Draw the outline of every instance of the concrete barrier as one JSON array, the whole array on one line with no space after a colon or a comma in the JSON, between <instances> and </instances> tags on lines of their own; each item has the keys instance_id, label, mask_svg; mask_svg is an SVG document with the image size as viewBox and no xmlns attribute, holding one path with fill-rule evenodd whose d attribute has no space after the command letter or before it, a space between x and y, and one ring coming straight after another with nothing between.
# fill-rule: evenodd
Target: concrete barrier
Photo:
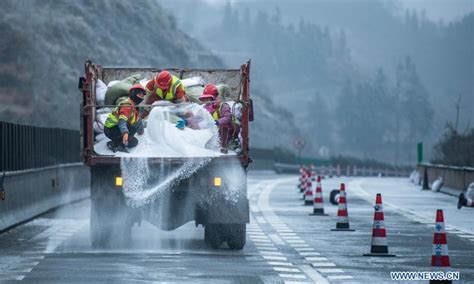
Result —
<instances>
[{"instance_id":1,"label":"concrete barrier","mask_svg":"<svg viewBox=\"0 0 474 284\"><path fill-rule=\"evenodd\" d=\"M441 165L427 164L419 164L417 167L418 174L419 172L423 179L425 169L427 170L428 182L430 185L437 177L443 177L443 188L448 188L453 189L459 192L459 193L467 189L468 185L474 181L474 168L466 167L457 167Z\"/></svg>"},{"instance_id":2,"label":"concrete barrier","mask_svg":"<svg viewBox=\"0 0 474 284\"><path fill-rule=\"evenodd\" d=\"M59 206L88 197L90 193L90 173L89 168L80 163L74 163L29 170L14 172L6 172L3 183L3 187L5 191L5 200L0 200L0 231L3 231L17 224L25 221Z\"/></svg>"}]
</instances>

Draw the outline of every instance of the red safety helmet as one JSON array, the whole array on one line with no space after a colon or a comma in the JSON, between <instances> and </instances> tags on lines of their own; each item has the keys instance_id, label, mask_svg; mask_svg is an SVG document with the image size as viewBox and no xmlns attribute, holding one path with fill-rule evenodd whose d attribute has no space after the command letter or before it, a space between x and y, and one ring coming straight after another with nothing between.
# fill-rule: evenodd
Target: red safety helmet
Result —
<instances>
[{"instance_id":1,"label":"red safety helmet","mask_svg":"<svg viewBox=\"0 0 474 284\"><path fill-rule=\"evenodd\" d=\"M134 85L129 89L129 94L133 93L132 92L132 90L138 90L142 91L142 93L146 94L146 90L145 89L141 84L138 83Z\"/></svg>"},{"instance_id":2,"label":"red safety helmet","mask_svg":"<svg viewBox=\"0 0 474 284\"><path fill-rule=\"evenodd\" d=\"M171 75L168 71L165 70L161 72L157 74L157 75L155 78L155 86L163 90L164 90L168 89L170 85L172 80L172 76Z\"/></svg>"},{"instance_id":3,"label":"red safety helmet","mask_svg":"<svg viewBox=\"0 0 474 284\"><path fill-rule=\"evenodd\" d=\"M216 86L212 84L207 84L204 89L203 94L198 98L201 100L205 99L210 98L214 100L215 100L219 93L218 90Z\"/></svg>"}]
</instances>

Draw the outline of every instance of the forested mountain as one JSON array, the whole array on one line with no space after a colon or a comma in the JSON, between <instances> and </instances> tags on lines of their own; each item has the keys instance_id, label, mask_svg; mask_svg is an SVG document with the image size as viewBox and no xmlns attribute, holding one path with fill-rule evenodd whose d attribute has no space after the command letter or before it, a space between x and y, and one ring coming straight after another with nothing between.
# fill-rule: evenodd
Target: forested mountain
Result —
<instances>
[{"instance_id":1,"label":"forested mountain","mask_svg":"<svg viewBox=\"0 0 474 284\"><path fill-rule=\"evenodd\" d=\"M2 1L2 16L0 20L0 28L2 35L0 42L0 83L1 92L0 119L20 123L77 129L79 125L79 104L81 96L77 88L78 77L83 74L83 64L86 59L91 59L99 64L111 66L150 66L217 67L222 66L221 61L205 49L197 42L178 29L172 17L165 14L156 2L141 0L136 1L114 0L89 1L21 0Z\"/></svg>"},{"instance_id":2,"label":"forested mountain","mask_svg":"<svg viewBox=\"0 0 474 284\"><path fill-rule=\"evenodd\" d=\"M463 131L469 127L474 115L468 106L474 105L474 58L473 45L474 13L467 14L464 18L448 23L430 21L423 14L404 10L394 1L310 1L306 0L290 1L227 1L225 5L209 5L204 2L178 1L180 9L176 10L177 22L183 29L192 34L228 64L241 60L250 54L253 60L258 87L275 103L283 106L294 115L299 129L311 144L305 150L309 154L315 155L323 148L329 148L329 154L343 153L398 162L415 160L417 142L424 141L428 150L439 139L447 122L455 118L454 104L461 93L462 108L460 116L459 129ZM164 1L168 9L177 5Z\"/></svg>"}]
</instances>

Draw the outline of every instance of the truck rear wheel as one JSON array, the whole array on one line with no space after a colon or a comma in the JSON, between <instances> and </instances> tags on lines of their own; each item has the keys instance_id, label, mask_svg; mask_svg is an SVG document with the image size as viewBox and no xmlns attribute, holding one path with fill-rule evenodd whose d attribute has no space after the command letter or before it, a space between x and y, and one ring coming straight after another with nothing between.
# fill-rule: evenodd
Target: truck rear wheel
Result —
<instances>
[{"instance_id":1,"label":"truck rear wheel","mask_svg":"<svg viewBox=\"0 0 474 284\"><path fill-rule=\"evenodd\" d=\"M206 243L206 244L210 245L213 249L219 249L222 242L222 236L221 229L219 224L207 224L205 227L205 234L204 239Z\"/></svg>"},{"instance_id":2,"label":"truck rear wheel","mask_svg":"<svg viewBox=\"0 0 474 284\"><path fill-rule=\"evenodd\" d=\"M226 225L228 226L227 233L227 243L231 249L237 250L241 250L245 246L246 240L246 225L245 223L243 224L236 224Z\"/></svg>"},{"instance_id":3,"label":"truck rear wheel","mask_svg":"<svg viewBox=\"0 0 474 284\"><path fill-rule=\"evenodd\" d=\"M120 189L115 186L114 181L116 175L113 168L103 167L91 167L91 203L90 226L90 235L91 247L96 248L123 247L128 246L131 242L131 231L133 223L130 209L126 206L123 194Z\"/></svg>"}]
</instances>

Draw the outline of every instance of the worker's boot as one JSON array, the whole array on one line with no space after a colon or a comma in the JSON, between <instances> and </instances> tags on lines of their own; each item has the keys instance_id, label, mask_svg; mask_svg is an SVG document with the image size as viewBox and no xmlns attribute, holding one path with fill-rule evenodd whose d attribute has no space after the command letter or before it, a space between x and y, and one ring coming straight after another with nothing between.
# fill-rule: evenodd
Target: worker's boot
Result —
<instances>
[{"instance_id":1,"label":"worker's boot","mask_svg":"<svg viewBox=\"0 0 474 284\"><path fill-rule=\"evenodd\" d=\"M117 148L117 144L113 141L108 141L106 144L109 149L113 152L116 153L118 149Z\"/></svg>"},{"instance_id":2,"label":"worker's boot","mask_svg":"<svg viewBox=\"0 0 474 284\"><path fill-rule=\"evenodd\" d=\"M461 209L462 206L466 206L467 204L467 199L465 197L464 193L461 193L459 196L457 207L459 209Z\"/></svg>"},{"instance_id":3,"label":"worker's boot","mask_svg":"<svg viewBox=\"0 0 474 284\"><path fill-rule=\"evenodd\" d=\"M228 153L228 149L225 147L221 147L220 152L224 154L227 154Z\"/></svg>"},{"instance_id":4,"label":"worker's boot","mask_svg":"<svg viewBox=\"0 0 474 284\"><path fill-rule=\"evenodd\" d=\"M128 148L132 148L137 146L138 144L138 139L136 137L132 136L133 137L129 138L128 143Z\"/></svg>"}]
</instances>

